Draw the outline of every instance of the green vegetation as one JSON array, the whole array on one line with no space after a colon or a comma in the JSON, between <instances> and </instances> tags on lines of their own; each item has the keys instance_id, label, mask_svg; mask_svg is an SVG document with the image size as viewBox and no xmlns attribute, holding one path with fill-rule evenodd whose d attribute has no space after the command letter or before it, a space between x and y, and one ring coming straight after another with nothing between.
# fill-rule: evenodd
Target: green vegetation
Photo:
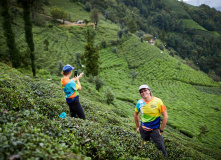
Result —
<instances>
[{"instance_id":1,"label":"green vegetation","mask_svg":"<svg viewBox=\"0 0 221 160\"><path fill-rule=\"evenodd\" d=\"M178 14L176 15L180 18L186 19L185 18L189 19L190 17L189 15L183 7L181 7L180 2L179 2L176 0L164 0L164 3L168 9L169 8L173 13Z\"/></svg>"},{"instance_id":2,"label":"green vegetation","mask_svg":"<svg viewBox=\"0 0 221 160\"><path fill-rule=\"evenodd\" d=\"M95 83L93 77L86 74L81 81L80 101L85 111L86 120L70 118L68 106L65 101L64 94L60 86L60 78L58 74L64 64L72 64L79 72L84 71L79 58L85 51L87 28L73 26L67 27L48 21L45 26L39 26L33 25L33 35L35 47L36 63L36 78L31 78L30 58L26 56L28 47L26 43L22 17L18 16L13 18L16 24L12 27L15 34L16 45L23 57L20 69L11 69L7 55L7 47L3 31L2 23L0 23L0 57L2 62L0 65L0 159L8 159L12 156L18 156L22 159L146 159L163 159L162 153L156 149L154 144L142 141L139 135L136 131L133 116L135 106L140 97L138 90L139 85L146 84L151 88L153 95L162 99L167 108L169 118L168 123L163 134L166 148L171 159L220 159L221 155L220 103L221 99L221 83L215 81L203 72L194 70L174 57L170 56L168 50L163 51L145 42L141 42L140 38L131 33L125 28L101 16L95 32L94 46L100 46L99 55L99 74ZM90 17L90 13L85 11L83 4L68 1L51 0L51 6L45 6L46 15L52 7L60 8L70 14L73 19L84 19ZM173 39L182 41L181 36L173 32L170 37L174 36L171 40L171 45ZM67 117L62 119L58 116L63 112L67 112ZM194 35L195 40L201 42L198 36ZM215 36L206 31L211 38ZM188 25L189 21L184 20L184 24ZM196 32L205 32L198 28ZM122 35L118 34L121 29ZM4 20L1 16L0 21Z\"/></svg>"},{"instance_id":3,"label":"green vegetation","mask_svg":"<svg viewBox=\"0 0 221 160\"><path fill-rule=\"evenodd\" d=\"M191 29L192 28L201 30L205 30L206 32L206 29L201 26L191 19L183 19L183 23L185 28L190 28Z\"/></svg>"}]
</instances>

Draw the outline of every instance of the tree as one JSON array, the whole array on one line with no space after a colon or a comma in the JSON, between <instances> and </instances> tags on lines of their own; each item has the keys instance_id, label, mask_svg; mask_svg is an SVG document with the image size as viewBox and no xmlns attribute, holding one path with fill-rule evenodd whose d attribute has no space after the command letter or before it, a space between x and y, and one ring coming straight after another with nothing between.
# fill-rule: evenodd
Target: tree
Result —
<instances>
[{"instance_id":1,"label":"tree","mask_svg":"<svg viewBox=\"0 0 221 160\"><path fill-rule=\"evenodd\" d=\"M94 22L95 26L96 27L99 21L99 14L97 9L96 8L92 10L90 17L91 21Z\"/></svg>"},{"instance_id":2,"label":"tree","mask_svg":"<svg viewBox=\"0 0 221 160\"><path fill-rule=\"evenodd\" d=\"M58 8L52 8L51 13L54 20L59 19L63 19L63 23L64 23L64 19L66 19L68 14L64 11Z\"/></svg>"},{"instance_id":3,"label":"tree","mask_svg":"<svg viewBox=\"0 0 221 160\"><path fill-rule=\"evenodd\" d=\"M98 75L94 77L94 81L96 86L96 90L99 91L100 89L104 84L103 78L102 80L99 75Z\"/></svg>"},{"instance_id":4,"label":"tree","mask_svg":"<svg viewBox=\"0 0 221 160\"><path fill-rule=\"evenodd\" d=\"M94 46L94 37L91 32L90 27L89 29L90 25L89 27L88 25L86 33L87 42L84 48L85 48L85 51L81 58L83 63L84 65L85 63L85 68L86 68L85 72L86 76L89 76L90 74L97 77L99 68L99 64L98 60L99 60L98 48Z\"/></svg>"},{"instance_id":5,"label":"tree","mask_svg":"<svg viewBox=\"0 0 221 160\"><path fill-rule=\"evenodd\" d=\"M115 98L114 94L111 88L107 88L106 90L105 88L105 92L106 102L109 104L113 103L113 102Z\"/></svg>"},{"instance_id":6,"label":"tree","mask_svg":"<svg viewBox=\"0 0 221 160\"><path fill-rule=\"evenodd\" d=\"M63 62L61 60L59 61L58 62L58 76L60 76L64 65L63 66Z\"/></svg>"},{"instance_id":7,"label":"tree","mask_svg":"<svg viewBox=\"0 0 221 160\"><path fill-rule=\"evenodd\" d=\"M76 61L75 62L76 66L81 67L81 54L82 53L79 52L75 53Z\"/></svg>"},{"instance_id":8,"label":"tree","mask_svg":"<svg viewBox=\"0 0 221 160\"><path fill-rule=\"evenodd\" d=\"M9 10L8 4L8 0L1 0L2 10L2 16L4 17L3 22L3 27L5 35L7 39L7 45L9 50L8 50L10 58L12 63L12 67L14 67L16 68L20 66L20 57L19 52L16 46L14 33L13 33L12 29L11 20L11 16Z\"/></svg>"},{"instance_id":9,"label":"tree","mask_svg":"<svg viewBox=\"0 0 221 160\"><path fill-rule=\"evenodd\" d=\"M165 41L165 29L163 28L160 39L161 39L164 44Z\"/></svg>"},{"instance_id":10,"label":"tree","mask_svg":"<svg viewBox=\"0 0 221 160\"><path fill-rule=\"evenodd\" d=\"M91 7L92 8L90 3L88 2L87 1L84 7L85 10L89 12L91 11Z\"/></svg>"},{"instance_id":11,"label":"tree","mask_svg":"<svg viewBox=\"0 0 221 160\"><path fill-rule=\"evenodd\" d=\"M34 0L18 0L19 3L22 4L23 10L23 17L25 25L25 35L26 41L30 50L30 54L31 64L32 71L34 78L36 75L35 62L34 45L32 29L32 23L30 13L31 13L30 11L32 3L33 5Z\"/></svg>"},{"instance_id":12,"label":"tree","mask_svg":"<svg viewBox=\"0 0 221 160\"><path fill-rule=\"evenodd\" d=\"M135 79L138 75L138 74L135 69L130 72L132 80L133 82Z\"/></svg>"},{"instance_id":13,"label":"tree","mask_svg":"<svg viewBox=\"0 0 221 160\"><path fill-rule=\"evenodd\" d=\"M128 23L127 25L129 30L131 33L135 33L137 29L137 26L133 18L131 18Z\"/></svg>"},{"instance_id":14,"label":"tree","mask_svg":"<svg viewBox=\"0 0 221 160\"><path fill-rule=\"evenodd\" d=\"M121 40L123 33L123 32L121 29L119 32L118 30L118 35Z\"/></svg>"},{"instance_id":15,"label":"tree","mask_svg":"<svg viewBox=\"0 0 221 160\"><path fill-rule=\"evenodd\" d=\"M44 41L45 46L45 50L48 51L49 42L46 38Z\"/></svg>"}]
</instances>

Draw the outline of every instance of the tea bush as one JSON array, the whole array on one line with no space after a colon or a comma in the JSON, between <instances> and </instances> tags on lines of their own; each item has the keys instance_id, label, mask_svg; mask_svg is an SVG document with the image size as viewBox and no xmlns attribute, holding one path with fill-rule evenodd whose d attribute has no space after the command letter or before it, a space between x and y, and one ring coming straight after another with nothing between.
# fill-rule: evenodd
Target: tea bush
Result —
<instances>
[{"instance_id":1,"label":"tea bush","mask_svg":"<svg viewBox=\"0 0 221 160\"><path fill-rule=\"evenodd\" d=\"M115 97L113 91L112 92L111 88L107 88L106 90L105 88L105 95L107 103L110 104L114 101Z\"/></svg>"},{"instance_id":2,"label":"tea bush","mask_svg":"<svg viewBox=\"0 0 221 160\"><path fill-rule=\"evenodd\" d=\"M86 114L87 120L76 119L69 116L69 112L62 89L56 83L38 78L33 79L23 75L19 72L7 66L0 63L0 79L1 83L0 94L0 149L0 159L8 159L14 157L18 157L22 159L101 159L163 159L162 153L156 149L154 144L141 140L140 135L135 132L134 125L125 124L125 120L130 121L129 115L124 115L123 110L122 111L112 106L106 106L106 103L91 101L82 97L81 102ZM165 144L171 159L203 159L207 156L194 150L189 150L180 143L169 139L165 134ZM64 111L67 113L67 117L63 119L59 118L59 114ZM90 84L85 81L84 83Z\"/></svg>"}]
</instances>

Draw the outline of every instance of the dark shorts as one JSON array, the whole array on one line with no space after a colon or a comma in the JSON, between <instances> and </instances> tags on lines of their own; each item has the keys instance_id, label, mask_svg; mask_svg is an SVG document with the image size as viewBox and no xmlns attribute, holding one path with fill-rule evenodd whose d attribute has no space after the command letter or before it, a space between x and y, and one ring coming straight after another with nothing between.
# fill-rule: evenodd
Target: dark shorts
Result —
<instances>
[{"instance_id":1,"label":"dark shorts","mask_svg":"<svg viewBox=\"0 0 221 160\"><path fill-rule=\"evenodd\" d=\"M139 131L140 129L141 138L146 141L150 141L150 137L152 139L155 144L156 147L160 150L162 150L163 154L166 154L165 146L164 145L164 141L162 135L160 133L159 129L154 129L151 131L147 131L143 130L141 126L140 125Z\"/></svg>"},{"instance_id":2,"label":"dark shorts","mask_svg":"<svg viewBox=\"0 0 221 160\"><path fill-rule=\"evenodd\" d=\"M83 108L82 107L79 101L79 96L77 97L76 98L73 102L69 103L68 103L70 111L71 117L73 117L77 118L77 116L82 119L86 119Z\"/></svg>"}]
</instances>

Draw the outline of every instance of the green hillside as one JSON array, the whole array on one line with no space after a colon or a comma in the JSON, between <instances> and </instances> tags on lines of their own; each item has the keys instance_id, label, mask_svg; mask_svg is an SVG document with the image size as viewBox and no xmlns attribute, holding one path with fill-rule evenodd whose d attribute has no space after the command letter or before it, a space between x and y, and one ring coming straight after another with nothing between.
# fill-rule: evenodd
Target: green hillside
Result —
<instances>
[{"instance_id":1,"label":"green hillside","mask_svg":"<svg viewBox=\"0 0 221 160\"><path fill-rule=\"evenodd\" d=\"M193 28L206 31L204 28L191 19L185 19L183 20L184 24L184 27L187 28Z\"/></svg>"},{"instance_id":2,"label":"green hillside","mask_svg":"<svg viewBox=\"0 0 221 160\"><path fill-rule=\"evenodd\" d=\"M98 92L94 83L87 77L82 77L82 90L80 94L80 101L85 111L87 121L70 118L68 106L65 102L64 94L60 86L60 79L58 63L76 65L76 53L84 53L85 37L85 28L73 26L67 27L48 21L45 26L33 26L37 73L37 78L31 78L31 68L24 63L22 67L18 69L10 68L9 59L3 59L7 54L7 49L1 22L0 26L0 46L1 58L0 69L0 147L0 159L7 159L14 155L19 155L21 159L123 159L163 159L162 155L151 142L144 143L136 131L133 115L136 103L140 98L138 87L142 84L146 84L151 88L153 95L162 99L167 109L169 117L168 123L163 134L166 148L171 159L221 159L221 140L220 117L221 109L220 105L221 99L221 84L212 80L207 74L193 69L184 64L179 60L169 55L168 50L162 51L158 48L140 40L136 35L127 33L120 40L117 32L121 29L119 24L115 24L101 16L99 24L96 30L95 44L100 46L105 40L107 48L101 47L99 51L100 71L99 76L104 80L105 84ZM51 7L58 7L66 10L73 20L89 18L90 13L85 11L80 3L73 3L68 0L64 1L51 0L51 6L44 9L49 16ZM21 54L26 57L25 62L29 63L27 56L27 46L24 33L22 16L18 16L15 21L17 25L13 25L17 46ZM115 96L113 103L107 105L105 93L110 88ZM65 112L69 115L64 119L59 118L59 114ZM50 43L47 49L44 43L44 39ZM84 68L77 66L78 71L83 71ZM132 73L137 73L133 80Z\"/></svg>"}]
</instances>

